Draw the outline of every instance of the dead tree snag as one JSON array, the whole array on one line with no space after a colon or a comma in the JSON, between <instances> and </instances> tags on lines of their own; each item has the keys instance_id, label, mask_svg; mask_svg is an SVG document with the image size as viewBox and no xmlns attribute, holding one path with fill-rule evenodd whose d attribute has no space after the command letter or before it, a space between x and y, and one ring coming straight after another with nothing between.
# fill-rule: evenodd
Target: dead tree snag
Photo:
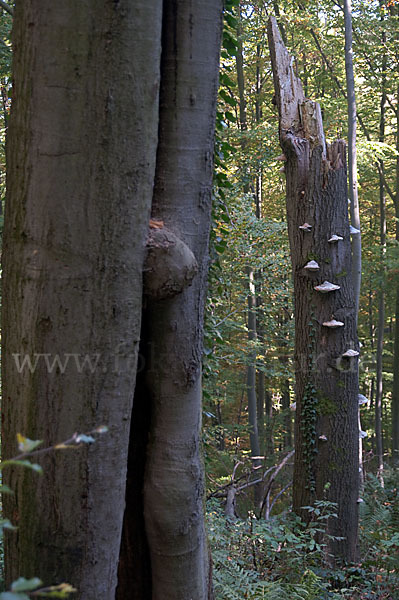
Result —
<instances>
[{"instance_id":1,"label":"dead tree snag","mask_svg":"<svg viewBox=\"0 0 399 600\"><path fill-rule=\"evenodd\" d=\"M354 561L356 555L358 510L358 381L358 343L356 333L356 317L351 265L351 252L347 197L346 146L343 139L327 144L324 135L320 105L305 98L301 83L292 67L293 61L282 42L275 18L269 20L268 33L279 122L280 144L285 156L287 218L294 282L296 339L295 344L296 394L295 458L293 503L295 511L306 519L308 515L302 508L325 498L338 504L338 518L328 522L328 533L345 539L329 543L329 552L337 558ZM322 325L334 321L344 323L339 327L327 327ZM309 269L309 261L315 261L319 268Z\"/></svg>"}]
</instances>

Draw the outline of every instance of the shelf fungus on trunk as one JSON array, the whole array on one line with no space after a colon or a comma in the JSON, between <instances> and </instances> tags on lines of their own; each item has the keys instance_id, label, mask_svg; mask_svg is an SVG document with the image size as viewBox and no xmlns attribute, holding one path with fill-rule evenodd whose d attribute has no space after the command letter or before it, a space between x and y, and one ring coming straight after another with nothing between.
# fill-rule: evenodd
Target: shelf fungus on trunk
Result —
<instances>
[{"instance_id":1,"label":"shelf fungus on trunk","mask_svg":"<svg viewBox=\"0 0 399 600\"><path fill-rule=\"evenodd\" d=\"M359 405L361 405L368 404L369 400L368 399L365 395L361 394L358 394L358 399Z\"/></svg>"},{"instance_id":2,"label":"shelf fungus on trunk","mask_svg":"<svg viewBox=\"0 0 399 600\"><path fill-rule=\"evenodd\" d=\"M145 294L155 300L161 300L172 297L180 293L187 287L191 285L193 279L198 271L198 265L194 255L187 245L172 232L164 226L154 226L154 221L151 221L147 242L147 254L144 266L144 290Z\"/></svg>"},{"instance_id":3,"label":"shelf fungus on trunk","mask_svg":"<svg viewBox=\"0 0 399 600\"><path fill-rule=\"evenodd\" d=\"M322 434L324 435L320 435L318 439L323 442L327 442L327 438L326 435Z\"/></svg>"},{"instance_id":4,"label":"shelf fungus on trunk","mask_svg":"<svg viewBox=\"0 0 399 600\"><path fill-rule=\"evenodd\" d=\"M359 356L359 352L353 349L348 349L344 354L343 352L342 357L347 358L351 358Z\"/></svg>"},{"instance_id":5,"label":"shelf fungus on trunk","mask_svg":"<svg viewBox=\"0 0 399 600\"><path fill-rule=\"evenodd\" d=\"M360 234L360 230L356 228L351 225L350 228L350 233L351 235L355 235Z\"/></svg>"},{"instance_id":6,"label":"shelf fungus on trunk","mask_svg":"<svg viewBox=\"0 0 399 600\"><path fill-rule=\"evenodd\" d=\"M339 288L341 287L337 285L327 281L324 281L323 283L319 285L314 287L315 290L322 293L327 293L341 289Z\"/></svg>"},{"instance_id":7,"label":"shelf fungus on trunk","mask_svg":"<svg viewBox=\"0 0 399 600\"><path fill-rule=\"evenodd\" d=\"M319 264L314 260L310 260L303 268L311 272L315 272L319 270L320 268Z\"/></svg>"},{"instance_id":8,"label":"shelf fungus on trunk","mask_svg":"<svg viewBox=\"0 0 399 600\"><path fill-rule=\"evenodd\" d=\"M343 240L343 237L335 234L334 235L333 234L329 240L328 238L328 242L331 243L336 243Z\"/></svg>"},{"instance_id":9,"label":"shelf fungus on trunk","mask_svg":"<svg viewBox=\"0 0 399 600\"><path fill-rule=\"evenodd\" d=\"M306 232L310 232L312 230L312 226L308 223L306 222L299 226L299 229L304 231Z\"/></svg>"},{"instance_id":10,"label":"shelf fungus on trunk","mask_svg":"<svg viewBox=\"0 0 399 600\"><path fill-rule=\"evenodd\" d=\"M333 320L323 322L322 325L325 327L329 328L334 329L344 326L344 323L341 321L337 321L339 320L331 319Z\"/></svg>"}]
</instances>

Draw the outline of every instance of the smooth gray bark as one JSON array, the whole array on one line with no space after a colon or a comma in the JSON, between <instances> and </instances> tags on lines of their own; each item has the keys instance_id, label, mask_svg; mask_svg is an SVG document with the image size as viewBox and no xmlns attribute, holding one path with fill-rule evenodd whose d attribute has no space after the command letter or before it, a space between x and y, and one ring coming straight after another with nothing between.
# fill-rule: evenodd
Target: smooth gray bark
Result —
<instances>
[{"instance_id":1,"label":"smooth gray bark","mask_svg":"<svg viewBox=\"0 0 399 600\"><path fill-rule=\"evenodd\" d=\"M352 29L352 11L351 0L344 0L345 45L345 63L346 79L348 114L348 168L349 190L351 221L352 226L360 231L360 218L358 197L357 174L356 129L357 122L355 88L353 64ZM359 309L359 305L361 281L361 233L352 236L352 264L353 284L355 295L355 299L357 314Z\"/></svg>"},{"instance_id":2,"label":"smooth gray bark","mask_svg":"<svg viewBox=\"0 0 399 600\"><path fill-rule=\"evenodd\" d=\"M383 484L383 470L384 466L383 461L382 417L383 395L383 360L384 338L385 316L385 266L386 244L386 232L387 228L386 219L386 206L384 182L383 181L384 163L380 159L379 188L380 212L380 286L378 294L378 321L377 336L376 359L376 388L375 421L376 451L378 464L377 473ZM382 66L383 71L382 80L382 89L380 107L380 124L379 141L384 143L385 137L385 116L386 94L386 56L384 54ZM383 44L385 41L385 34L383 34Z\"/></svg>"},{"instance_id":3,"label":"smooth gray bark","mask_svg":"<svg viewBox=\"0 0 399 600\"><path fill-rule=\"evenodd\" d=\"M164 5L161 77L159 137L152 216L159 220L190 248L196 257L198 272L190 286L176 296L162 300L146 298L144 343L147 359L144 375L146 391L143 401L151 404L151 412L143 490L145 523L152 569L152 600L207 600L213 596L210 581L209 559L204 522L203 503L204 486L201 453L201 377L203 317L208 269L208 242L211 218L214 128L218 82L219 51L222 28L222 1L206 0L191 4L183 0L165 0Z\"/></svg>"},{"instance_id":4,"label":"smooth gray bark","mask_svg":"<svg viewBox=\"0 0 399 600\"><path fill-rule=\"evenodd\" d=\"M250 348L248 357L247 376L248 419L250 431L250 443L251 455L253 458L253 467L260 467L259 459L255 458L260 456L260 450L258 429L257 406L256 366L256 348ZM256 323L256 295L254 273L252 269L248 267L247 272L249 289L247 298L248 310L248 340L250 344L255 344L257 340Z\"/></svg>"},{"instance_id":5,"label":"smooth gray bark","mask_svg":"<svg viewBox=\"0 0 399 600\"><path fill-rule=\"evenodd\" d=\"M294 280L295 313L296 410L293 509L305 519L310 517L301 508L326 497L337 504L338 519L329 519L327 532L345 539L328 542L329 552L337 559L355 560L357 551L359 462L358 457L358 377L357 358L343 357L347 350L358 352L356 329L356 312L351 271L351 253L349 223L347 205L346 148L342 139L326 146L324 136L320 108L317 104L305 99L300 81L294 74L292 60L282 42L274 17L269 20L268 33L280 127L280 143L286 156L287 208L287 220ZM326 280L340 287L324 294L314 288ZM304 267L311 260L317 261L319 268L316 272L305 271ZM336 329L325 326L333 317L345 325ZM336 242L328 241L334 234L342 238Z\"/></svg>"},{"instance_id":6,"label":"smooth gray bark","mask_svg":"<svg viewBox=\"0 0 399 600\"><path fill-rule=\"evenodd\" d=\"M44 472L42 478L20 469L5 472L6 483L17 492L4 500L5 513L19 528L18 533L7 533L5 542L7 583L21 575L40 577L46 585L67 581L78 588L77 598L114 600L124 501L127 453L141 319L143 259L151 204L157 143L161 16L161 0L122 0L118 2L25 0L16 4L14 28L14 89L7 150L8 176L3 258L3 446L5 457L15 455L15 436L18 431L49 446L70 437L74 431L88 431L104 423L110 432L93 446L75 451L58 451L41 459ZM33 368L18 369L17 357L33 361Z\"/></svg>"}]
</instances>

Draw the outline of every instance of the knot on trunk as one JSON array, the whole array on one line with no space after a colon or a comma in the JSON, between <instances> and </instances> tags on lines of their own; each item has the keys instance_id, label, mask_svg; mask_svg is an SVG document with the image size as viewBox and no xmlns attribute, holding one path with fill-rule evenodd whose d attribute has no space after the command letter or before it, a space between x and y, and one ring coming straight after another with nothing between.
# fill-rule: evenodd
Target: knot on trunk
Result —
<instances>
[{"instance_id":1,"label":"knot on trunk","mask_svg":"<svg viewBox=\"0 0 399 600\"><path fill-rule=\"evenodd\" d=\"M180 293L191 284L193 279L198 271L198 265L194 255L188 246L173 233L163 226L159 227L150 228L146 246L147 246L147 253L144 265L144 293L148 296L155 300L160 300L172 297Z\"/></svg>"}]
</instances>

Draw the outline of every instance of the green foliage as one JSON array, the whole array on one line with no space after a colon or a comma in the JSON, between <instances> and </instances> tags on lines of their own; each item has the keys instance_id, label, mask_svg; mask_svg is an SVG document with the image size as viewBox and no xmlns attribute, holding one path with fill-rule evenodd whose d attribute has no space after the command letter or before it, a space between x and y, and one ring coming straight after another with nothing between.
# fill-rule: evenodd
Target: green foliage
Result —
<instances>
[{"instance_id":1,"label":"green foliage","mask_svg":"<svg viewBox=\"0 0 399 600\"><path fill-rule=\"evenodd\" d=\"M42 583L38 578L26 579L21 577L11 585L11 591L0 593L0 600L28 600L31 598L54 598L63 599L68 598L70 594L76 592L77 590L68 584L63 583L57 586L41 587Z\"/></svg>"},{"instance_id":2,"label":"green foliage","mask_svg":"<svg viewBox=\"0 0 399 600\"><path fill-rule=\"evenodd\" d=\"M43 472L42 468L39 464L33 463L29 460L31 457L61 449L68 448L77 448L84 444L91 444L95 442L94 434L100 435L108 431L107 426L100 426L94 430L84 434L75 434L66 441L47 448L37 449L43 442L40 440L32 440L19 433L17 435L17 443L20 454L14 458L6 460L0 463L0 472L5 468L13 467L17 466L30 469L39 474ZM73 587L65 583L59 585L47 587L40 587L43 583L37 578L26 579L21 576L11 584L10 590L0 593L0 600L28 600L31 598L55 598L64 599L69 597L71 593L76 591ZM0 519L0 543L2 540L4 529L13 530L18 529L7 519ZM2 485L0 491L2 493L12 494L13 492L8 486Z\"/></svg>"},{"instance_id":3,"label":"green foliage","mask_svg":"<svg viewBox=\"0 0 399 600\"><path fill-rule=\"evenodd\" d=\"M212 547L215 592L217 600L249 598L256 600L262 598L288 600L293 598L304 599L339 598L332 591L330 583L325 581L317 574L317 570L324 561L325 544L318 542L318 536L325 531L326 518L333 516L332 505L325 506L321 503L317 509L313 520L307 528L298 518L291 514L279 516L268 521L258 520L250 515L247 520L232 521L222 515L220 508L215 503L211 506L208 515L209 536Z\"/></svg>"},{"instance_id":4,"label":"green foliage","mask_svg":"<svg viewBox=\"0 0 399 600\"><path fill-rule=\"evenodd\" d=\"M247 519L233 521L222 514L221 507L213 500L209 503L208 518L209 537L212 550L216 600L250 598L256 600L261 598L287 600L292 598L350 600L362 599L389 600L396 598L399 587L399 536L398 532L399 506L397 499L399 487L399 471L387 471L384 488L375 476L368 476L361 506L360 540L363 559L359 564L337 565L336 569L328 566L327 547L330 536L326 535L326 526L329 519L337 517L334 502L317 501L314 506L307 507L312 518L306 527L293 513L283 513L267 521L257 519L250 513Z\"/></svg>"},{"instance_id":5,"label":"green foliage","mask_svg":"<svg viewBox=\"0 0 399 600\"><path fill-rule=\"evenodd\" d=\"M392 578L399 585L399 474L399 470L386 470L383 488L377 477L371 474L367 477L365 489L365 501L361 507L361 541L364 558L364 564L374 569L384 581L389 582Z\"/></svg>"}]
</instances>

